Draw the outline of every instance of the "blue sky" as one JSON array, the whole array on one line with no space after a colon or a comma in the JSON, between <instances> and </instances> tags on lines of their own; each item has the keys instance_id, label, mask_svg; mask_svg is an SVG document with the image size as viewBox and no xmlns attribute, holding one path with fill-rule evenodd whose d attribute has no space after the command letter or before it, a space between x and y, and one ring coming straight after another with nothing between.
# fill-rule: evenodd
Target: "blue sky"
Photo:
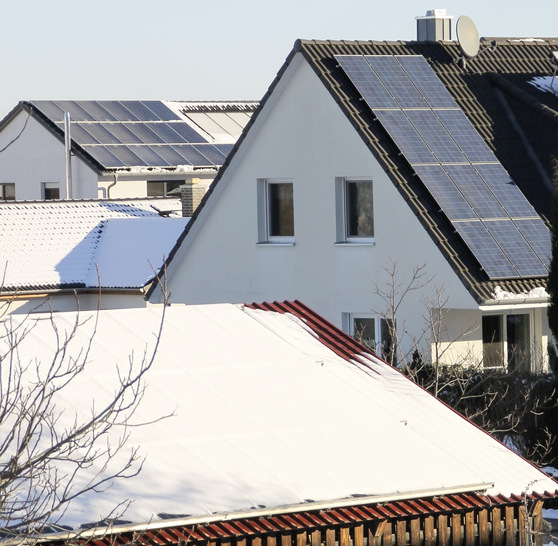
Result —
<instances>
[{"instance_id":1,"label":"blue sky","mask_svg":"<svg viewBox=\"0 0 558 546\"><path fill-rule=\"evenodd\" d=\"M344 39L410 40L416 37L416 16L425 14L427 9L444 7L455 20L464 13L474 20L481 36L558 36L558 5L556 0L529 2L513 0L475 0L424 4L410 0L378 2L369 0L149 0L1 0L0 5L0 54L2 70L0 98L0 118L22 99L174 99L178 100L261 99L297 38Z\"/></svg>"}]
</instances>

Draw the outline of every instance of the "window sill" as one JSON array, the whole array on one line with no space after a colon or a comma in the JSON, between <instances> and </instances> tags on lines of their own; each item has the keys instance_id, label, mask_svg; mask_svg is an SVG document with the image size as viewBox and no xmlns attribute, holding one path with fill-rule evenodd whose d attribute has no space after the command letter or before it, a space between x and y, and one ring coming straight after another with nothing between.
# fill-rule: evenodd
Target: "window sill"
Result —
<instances>
[{"instance_id":1,"label":"window sill","mask_svg":"<svg viewBox=\"0 0 558 546\"><path fill-rule=\"evenodd\" d=\"M295 246L295 241L290 241L292 242L260 242L256 243L256 246L261 247L290 247Z\"/></svg>"},{"instance_id":2,"label":"window sill","mask_svg":"<svg viewBox=\"0 0 558 546\"><path fill-rule=\"evenodd\" d=\"M343 242L336 242L335 241L334 246L343 247L366 247L375 246L375 241L361 241L363 242L355 241L345 241Z\"/></svg>"}]
</instances>

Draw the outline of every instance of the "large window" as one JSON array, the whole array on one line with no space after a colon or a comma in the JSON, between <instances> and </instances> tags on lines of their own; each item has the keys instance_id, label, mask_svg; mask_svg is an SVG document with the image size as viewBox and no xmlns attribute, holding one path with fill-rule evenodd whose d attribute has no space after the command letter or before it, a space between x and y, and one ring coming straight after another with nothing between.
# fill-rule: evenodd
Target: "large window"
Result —
<instances>
[{"instance_id":1,"label":"large window","mask_svg":"<svg viewBox=\"0 0 558 546\"><path fill-rule=\"evenodd\" d=\"M53 182L43 182L42 185L42 196L44 200L51 200L60 199L60 192L59 183Z\"/></svg>"},{"instance_id":2,"label":"large window","mask_svg":"<svg viewBox=\"0 0 558 546\"><path fill-rule=\"evenodd\" d=\"M180 195L176 191L185 181L147 181L147 195L151 197L152 196L157 196Z\"/></svg>"},{"instance_id":3,"label":"large window","mask_svg":"<svg viewBox=\"0 0 558 546\"><path fill-rule=\"evenodd\" d=\"M0 183L0 200L4 201L8 201L15 200L15 183Z\"/></svg>"},{"instance_id":4,"label":"large window","mask_svg":"<svg viewBox=\"0 0 558 546\"><path fill-rule=\"evenodd\" d=\"M367 316L360 314L344 313L343 319L345 330L358 341L364 345L371 348L375 353L391 363L395 361L396 340L395 325L389 320L382 317L372 316Z\"/></svg>"},{"instance_id":5,"label":"large window","mask_svg":"<svg viewBox=\"0 0 558 546\"><path fill-rule=\"evenodd\" d=\"M528 314L514 314L506 315L483 315L482 322L483 346L483 366L488 367L501 367L506 366L510 371L530 369L530 322Z\"/></svg>"},{"instance_id":6,"label":"large window","mask_svg":"<svg viewBox=\"0 0 558 546\"><path fill-rule=\"evenodd\" d=\"M260 243L292 243L294 240L294 212L293 183L286 180L275 180L265 179L258 181L258 226L259 230L258 237Z\"/></svg>"},{"instance_id":7,"label":"large window","mask_svg":"<svg viewBox=\"0 0 558 546\"><path fill-rule=\"evenodd\" d=\"M336 182L337 224L337 241L349 243L369 243L373 241L374 235L373 192L373 185L371 180L339 178Z\"/></svg>"}]
</instances>

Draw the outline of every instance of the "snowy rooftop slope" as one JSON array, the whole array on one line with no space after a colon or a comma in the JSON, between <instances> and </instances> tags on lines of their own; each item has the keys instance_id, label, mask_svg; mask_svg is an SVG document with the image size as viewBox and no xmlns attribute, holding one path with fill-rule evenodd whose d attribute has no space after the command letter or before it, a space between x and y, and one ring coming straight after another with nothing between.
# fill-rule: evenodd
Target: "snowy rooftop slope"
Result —
<instances>
[{"instance_id":1,"label":"snowy rooftop slope","mask_svg":"<svg viewBox=\"0 0 558 546\"><path fill-rule=\"evenodd\" d=\"M163 216L180 207L179 200L138 199L134 200L103 201L29 202L5 203L0 205L0 267L4 275L3 290L39 290L69 287L98 287L100 282L103 288L142 288L160 268L185 227L188 219Z\"/></svg>"},{"instance_id":2,"label":"snowy rooftop slope","mask_svg":"<svg viewBox=\"0 0 558 546\"><path fill-rule=\"evenodd\" d=\"M102 493L80 497L64 516L61 522L73 526L102 519L119 501L133 501L123 518L135 524L154 521L159 513L198 516L232 512L262 506L266 509L312 501L334 501L356 495L411 495L426 491L464 490L479 484L495 484L487 489L490 494L555 491L556 483L382 362L370 356L367 371L341 358L320 342L312 330L292 315L250 309L230 304L167 307L162 340L155 364L146 377L147 390L135 419L149 421L173 411L175 416L145 427L130 428L131 445L139 445L147 460L139 477L121 481ZM149 308L101 311L89 361L91 365L62 401L70 420L74 411L86 413L94 396L97 405L112 391L115 380L114 363L126 364L129 354L142 355L147 342L152 347L163 308L153 305ZM41 320L18 347L22 358L48 360L52 327L48 320ZM74 324L74 313L56 313L53 317L60 332ZM79 330L73 352L88 340L92 321Z\"/></svg>"}]
</instances>

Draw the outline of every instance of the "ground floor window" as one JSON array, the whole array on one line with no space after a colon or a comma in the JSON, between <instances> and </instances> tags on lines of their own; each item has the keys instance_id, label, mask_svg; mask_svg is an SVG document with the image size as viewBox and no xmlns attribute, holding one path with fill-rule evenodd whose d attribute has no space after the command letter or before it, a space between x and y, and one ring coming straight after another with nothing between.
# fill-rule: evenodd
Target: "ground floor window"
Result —
<instances>
[{"instance_id":1,"label":"ground floor window","mask_svg":"<svg viewBox=\"0 0 558 546\"><path fill-rule=\"evenodd\" d=\"M51 200L60 199L60 190L59 183L55 182L43 182L42 185L42 196L44 200Z\"/></svg>"},{"instance_id":2,"label":"ground floor window","mask_svg":"<svg viewBox=\"0 0 558 546\"><path fill-rule=\"evenodd\" d=\"M513 314L507 315L496 314L492 315L483 315L482 320L483 352L483 367L507 367L509 371L522 370L530 370L531 359L530 350L530 319L529 314Z\"/></svg>"},{"instance_id":3,"label":"ground floor window","mask_svg":"<svg viewBox=\"0 0 558 546\"><path fill-rule=\"evenodd\" d=\"M15 200L15 183L0 183L0 200L5 201L10 201Z\"/></svg>"},{"instance_id":4,"label":"ground floor window","mask_svg":"<svg viewBox=\"0 0 558 546\"><path fill-rule=\"evenodd\" d=\"M393 322L382 317L374 316L367 316L359 314L345 313L343 317L345 329L351 336L364 345L371 348L375 353L391 363L395 355L396 343L395 328Z\"/></svg>"},{"instance_id":5,"label":"ground floor window","mask_svg":"<svg viewBox=\"0 0 558 546\"><path fill-rule=\"evenodd\" d=\"M147 181L147 195L151 197L152 196L160 196L179 195L177 192L178 188L185 182L184 181L177 181Z\"/></svg>"}]
</instances>

